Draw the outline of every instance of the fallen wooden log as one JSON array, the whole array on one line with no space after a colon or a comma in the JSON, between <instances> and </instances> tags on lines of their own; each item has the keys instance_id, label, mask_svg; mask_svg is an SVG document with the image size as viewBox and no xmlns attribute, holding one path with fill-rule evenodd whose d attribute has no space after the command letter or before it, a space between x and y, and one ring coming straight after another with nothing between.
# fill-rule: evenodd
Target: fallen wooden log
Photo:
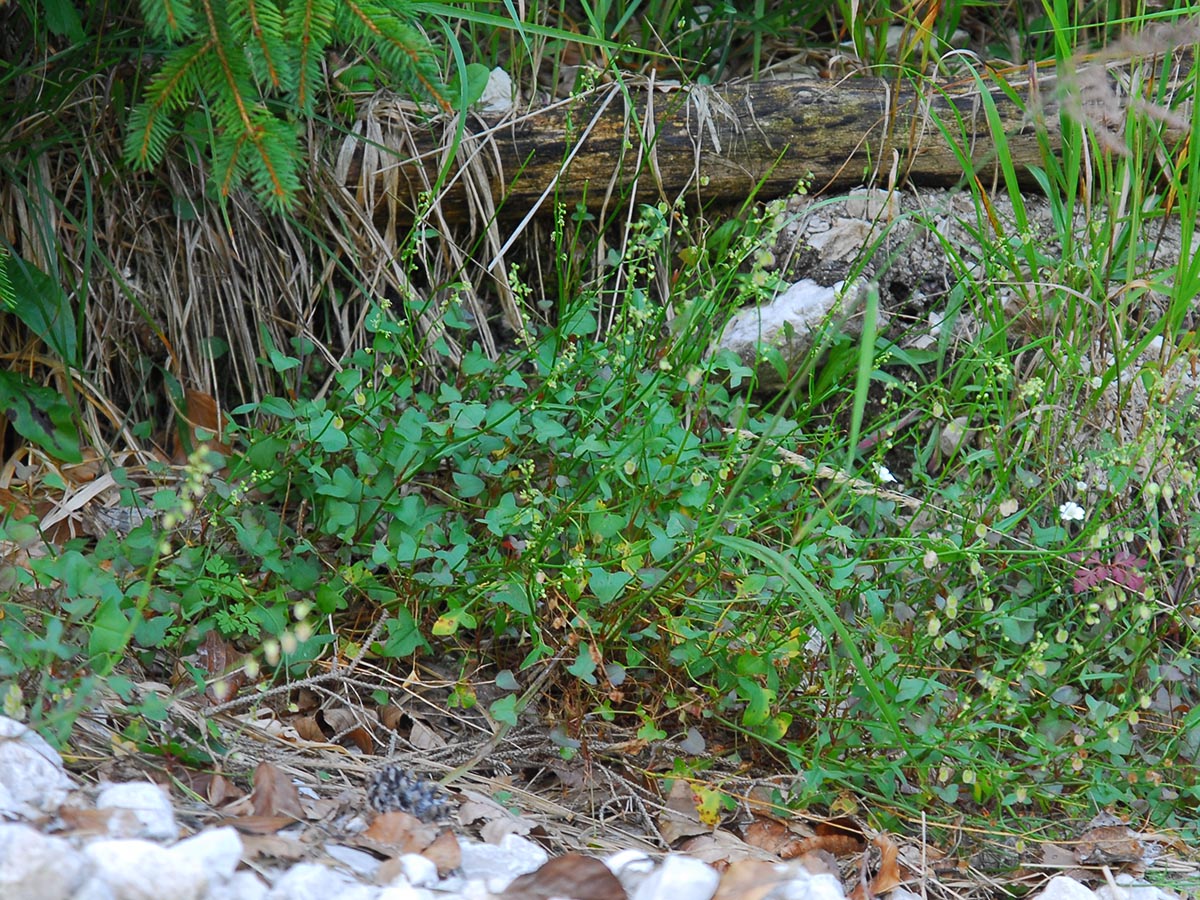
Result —
<instances>
[{"instance_id":1,"label":"fallen wooden log","mask_svg":"<svg viewBox=\"0 0 1200 900\"><path fill-rule=\"evenodd\" d=\"M534 207L547 214L559 203L569 212L582 204L595 211L631 191L641 203L682 198L697 207L738 205L752 194L763 200L790 193L804 180L814 193L869 183L944 186L959 182L965 173L961 153L987 183L999 177L995 146L980 90L967 85L918 93L877 79L856 78L837 82L809 79L778 80L713 87L623 89L610 84L577 98L502 118L472 115L465 126L444 184L437 191L442 214L451 219L467 214L468 200L496 208L501 218L523 217ZM376 101L367 109L358 134L340 148L337 177L363 200L409 220L429 198L453 145L455 123L444 119L420 120L398 101ZM1025 187L1036 186L1027 169L1040 161L1040 152L1032 119L1006 93L991 92L1007 150Z\"/></svg>"}]
</instances>

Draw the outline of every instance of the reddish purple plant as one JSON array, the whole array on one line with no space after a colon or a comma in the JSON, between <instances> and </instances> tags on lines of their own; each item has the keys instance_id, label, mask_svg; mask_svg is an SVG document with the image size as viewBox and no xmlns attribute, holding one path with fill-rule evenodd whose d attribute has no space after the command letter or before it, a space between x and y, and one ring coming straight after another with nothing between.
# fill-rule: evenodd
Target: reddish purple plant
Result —
<instances>
[{"instance_id":1,"label":"reddish purple plant","mask_svg":"<svg viewBox=\"0 0 1200 900\"><path fill-rule=\"evenodd\" d=\"M1097 587L1105 583L1113 583L1138 593L1144 588L1145 579L1139 572L1148 565L1147 560L1123 550L1117 552L1109 563L1098 554L1094 552L1084 560L1082 553L1070 554L1073 560L1080 563L1073 580L1073 591L1078 594Z\"/></svg>"}]
</instances>

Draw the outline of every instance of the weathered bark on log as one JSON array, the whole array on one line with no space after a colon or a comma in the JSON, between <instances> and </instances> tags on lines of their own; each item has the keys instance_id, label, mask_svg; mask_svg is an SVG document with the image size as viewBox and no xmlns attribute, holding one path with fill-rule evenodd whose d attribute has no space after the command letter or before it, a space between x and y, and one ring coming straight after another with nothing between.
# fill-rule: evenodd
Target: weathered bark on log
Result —
<instances>
[{"instance_id":1,"label":"weathered bark on log","mask_svg":"<svg viewBox=\"0 0 1200 900\"><path fill-rule=\"evenodd\" d=\"M978 90L932 93L922 96L876 79L861 78L837 83L808 79L766 81L726 87L629 91L629 103L614 85L571 101L502 120L473 116L466 125L467 143L457 151L460 161L475 149L484 163L488 193L503 219L524 216L535 203L547 214L555 204L541 202L546 190L570 212L582 201L595 210L632 187L641 203L683 197L693 205L739 204L753 193L762 200L789 193L810 174L813 193L871 183L887 185L894 165L898 183L947 186L963 179L963 164L936 122L951 131L986 183L998 176L995 146ZM414 152L400 152L399 168L388 172L386 191L403 219L412 215L417 195L434 181L452 123L425 126L386 115L380 123L387 146L398 147L394 129L403 129ZM1040 160L1036 132L1020 107L1000 91L992 94L1017 174L1032 188L1027 166ZM440 204L444 216L458 217L467 201L461 178L454 178ZM380 198L380 191L361 185L361 150L341 169L346 186Z\"/></svg>"}]
</instances>

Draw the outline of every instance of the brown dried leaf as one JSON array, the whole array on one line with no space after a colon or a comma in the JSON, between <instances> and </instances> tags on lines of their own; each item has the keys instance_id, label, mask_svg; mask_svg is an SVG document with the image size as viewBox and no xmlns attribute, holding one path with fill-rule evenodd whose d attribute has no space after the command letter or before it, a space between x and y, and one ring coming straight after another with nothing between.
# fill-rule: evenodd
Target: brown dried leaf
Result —
<instances>
[{"instance_id":1,"label":"brown dried leaf","mask_svg":"<svg viewBox=\"0 0 1200 900\"><path fill-rule=\"evenodd\" d=\"M790 875L778 865L763 860L753 859L740 859L731 863L721 877L717 890L710 900L758 900L768 894L778 885L784 883Z\"/></svg>"},{"instance_id":2,"label":"brown dried leaf","mask_svg":"<svg viewBox=\"0 0 1200 900\"><path fill-rule=\"evenodd\" d=\"M328 737L322 729L318 717L314 715L294 716L290 721L291 725L302 740L313 743L328 743Z\"/></svg>"},{"instance_id":3,"label":"brown dried leaf","mask_svg":"<svg viewBox=\"0 0 1200 900\"><path fill-rule=\"evenodd\" d=\"M255 816L276 816L291 817L296 821L304 818L298 791L290 776L269 762L263 761L256 768L253 781L254 787L249 799Z\"/></svg>"},{"instance_id":4,"label":"brown dried leaf","mask_svg":"<svg viewBox=\"0 0 1200 900\"><path fill-rule=\"evenodd\" d=\"M1142 862L1146 854L1145 846L1136 834L1125 824L1094 827L1084 832L1075 843L1075 857L1078 864L1091 866L1108 865L1110 866Z\"/></svg>"},{"instance_id":5,"label":"brown dried leaf","mask_svg":"<svg viewBox=\"0 0 1200 900\"><path fill-rule=\"evenodd\" d=\"M485 823L480 830L480 836L486 843L500 844L506 836L511 835L525 836L538 827L536 823L528 819L510 814L504 817L493 819Z\"/></svg>"},{"instance_id":6,"label":"brown dried leaf","mask_svg":"<svg viewBox=\"0 0 1200 900\"><path fill-rule=\"evenodd\" d=\"M464 790L460 793L464 799L459 808L457 817L462 826L474 826L483 823L479 828L480 835L486 842L498 844L506 834L527 835L537 826L529 820L515 816L510 811L487 796L471 790Z\"/></svg>"},{"instance_id":7,"label":"brown dried leaf","mask_svg":"<svg viewBox=\"0 0 1200 900\"><path fill-rule=\"evenodd\" d=\"M333 708L323 712L320 716L326 727L331 738L336 735L340 735L338 740L342 742L349 740L365 754L374 754L374 741L366 730L358 724L359 720L354 712L345 708Z\"/></svg>"},{"instance_id":8,"label":"brown dried leaf","mask_svg":"<svg viewBox=\"0 0 1200 900\"><path fill-rule=\"evenodd\" d=\"M248 815L225 818L223 823L231 826L244 834L263 835L269 835L296 823L296 819L290 816Z\"/></svg>"},{"instance_id":9,"label":"brown dried leaf","mask_svg":"<svg viewBox=\"0 0 1200 900\"><path fill-rule=\"evenodd\" d=\"M790 831L785 824L775 819L760 816L756 816L742 831L743 840L750 845L775 854L780 853L780 848L795 842L796 838Z\"/></svg>"},{"instance_id":10,"label":"brown dried leaf","mask_svg":"<svg viewBox=\"0 0 1200 900\"><path fill-rule=\"evenodd\" d=\"M816 836L841 837L850 837L857 841L859 849L863 849L867 846L868 840L860 824L854 819L848 816L840 816L819 822L814 824L813 829Z\"/></svg>"},{"instance_id":11,"label":"brown dried leaf","mask_svg":"<svg viewBox=\"0 0 1200 900\"><path fill-rule=\"evenodd\" d=\"M372 822L368 829L351 842L358 846L391 855L401 855L405 853L421 853L434 843L438 835L438 829L407 813L395 811L379 814Z\"/></svg>"},{"instance_id":12,"label":"brown dried leaf","mask_svg":"<svg viewBox=\"0 0 1200 900\"><path fill-rule=\"evenodd\" d=\"M735 861L745 859L755 859L777 863L778 859L773 854L748 844L735 835L723 829L717 829L701 835L692 836L684 840L678 845L677 850L711 865L719 871L723 872Z\"/></svg>"},{"instance_id":13,"label":"brown dried leaf","mask_svg":"<svg viewBox=\"0 0 1200 900\"><path fill-rule=\"evenodd\" d=\"M512 813L493 799L477 792L468 789L462 791L464 800L459 809L458 818L462 825L469 826L481 821L490 821L495 819L512 818Z\"/></svg>"},{"instance_id":14,"label":"brown dried leaf","mask_svg":"<svg viewBox=\"0 0 1200 900\"><path fill-rule=\"evenodd\" d=\"M808 851L801 854L793 860L794 864L799 866L812 875L828 874L840 880L841 876L836 857L826 850L818 849L819 850Z\"/></svg>"},{"instance_id":15,"label":"brown dried leaf","mask_svg":"<svg viewBox=\"0 0 1200 900\"><path fill-rule=\"evenodd\" d=\"M176 769L176 778L185 786L196 794L206 799L210 806L216 808L244 797L246 793L223 775L219 773L199 771L182 767Z\"/></svg>"},{"instance_id":16,"label":"brown dried leaf","mask_svg":"<svg viewBox=\"0 0 1200 900\"><path fill-rule=\"evenodd\" d=\"M381 724L387 729L393 731L399 731L404 725L408 714L399 707L393 704L387 704L379 708L378 715Z\"/></svg>"},{"instance_id":17,"label":"brown dried leaf","mask_svg":"<svg viewBox=\"0 0 1200 900\"><path fill-rule=\"evenodd\" d=\"M627 900L627 894L620 882L602 861L573 852L550 860L535 872L517 877L500 896L509 900L547 900L551 898L571 898L575 900Z\"/></svg>"},{"instance_id":18,"label":"brown dried leaf","mask_svg":"<svg viewBox=\"0 0 1200 900\"><path fill-rule=\"evenodd\" d=\"M914 874L898 864L898 846L887 835L879 834L872 842L880 851L880 862L879 869L869 881L865 877L865 858L864 856L863 876L849 896L849 900L871 900L894 889L912 878Z\"/></svg>"},{"instance_id":19,"label":"brown dried leaf","mask_svg":"<svg viewBox=\"0 0 1200 900\"><path fill-rule=\"evenodd\" d=\"M245 792L231 781L219 773L212 775L206 794L208 801L213 807L217 807L245 796Z\"/></svg>"},{"instance_id":20,"label":"brown dried leaf","mask_svg":"<svg viewBox=\"0 0 1200 900\"><path fill-rule=\"evenodd\" d=\"M263 834L245 831L242 840L244 860L265 859L288 862L304 859L311 854L311 847L291 837L272 834Z\"/></svg>"},{"instance_id":21,"label":"brown dried leaf","mask_svg":"<svg viewBox=\"0 0 1200 900\"><path fill-rule=\"evenodd\" d=\"M681 839L711 832L712 828L701 823L694 792L689 784L683 779L677 779L673 784L664 808L658 818L657 825L664 840L671 846Z\"/></svg>"},{"instance_id":22,"label":"brown dried leaf","mask_svg":"<svg viewBox=\"0 0 1200 900\"><path fill-rule=\"evenodd\" d=\"M238 668L241 664L241 654L214 629L208 632L194 654L195 663L212 681L205 692L206 699L213 702L224 702L235 697L246 682L246 675Z\"/></svg>"},{"instance_id":23,"label":"brown dried leaf","mask_svg":"<svg viewBox=\"0 0 1200 900\"><path fill-rule=\"evenodd\" d=\"M59 815L63 823L70 832L81 835L91 835L117 833L119 826L115 826L110 829L110 825L114 825L114 818L119 814L126 814L132 821L134 828L130 833L135 833L138 822L136 815L132 810L115 808L95 809L64 807L60 808Z\"/></svg>"},{"instance_id":24,"label":"brown dried leaf","mask_svg":"<svg viewBox=\"0 0 1200 900\"><path fill-rule=\"evenodd\" d=\"M431 750L444 748L449 745L445 739L419 720L414 718L408 740L418 750Z\"/></svg>"},{"instance_id":25,"label":"brown dried leaf","mask_svg":"<svg viewBox=\"0 0 1200 900\"><path fill-rule=\"evenodd\" d=\"M187 442L183 441L177 433L171 435L171 451L175 464L185 464L188 451L186 444L206 443L213 449L228 457L230 450L230 446L222 441L224 417L219 413L217 401L212 395L198 390L186 388L182 407L177 411L190 427ZM199 434L197 430L203 430L204 434Z\"/></svg>"},{"instance_id":26,"label":"brown dried leaf","mask_svg":"<svg viewBox=\"0 0 1200 900\"><path fill-rule=\"evenodd\" d=\"M437 837L422 853L426 858L435 863L440 877L445 877L460 866L462 861L462 855L461 848L457 839L453 832L448 829L440 833Z\"/></svg>"},{"instance_id":27,"label":"brown dried leaf","mask_svg":"<svg viewBox=\"0 0 1200 900\"><path fill-rule=\"evenodd\" d=\"M1048 867L1069 868L1077 865L1075 850L1056 844L1046 843L1041 845L1041 864Z\"/></svg>"}]
</instances>

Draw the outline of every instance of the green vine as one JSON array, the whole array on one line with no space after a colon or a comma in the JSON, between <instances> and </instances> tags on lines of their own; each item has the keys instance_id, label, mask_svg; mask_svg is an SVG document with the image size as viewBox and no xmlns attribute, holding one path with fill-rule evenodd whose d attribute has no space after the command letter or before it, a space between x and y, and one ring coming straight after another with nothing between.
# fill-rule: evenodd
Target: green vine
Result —
<instances>
[{"instance_id":1,"label":"green vine","mask_svg":"<svg viewBox=\"0 0 1200 900\"><path fill-rule=\"evenodd\" d=\"M431 97L444 111L449 109L431 46L417 25L415 7L411 3L353 0L139 0L150 35L165 44L163 60L130 117L125 146L126 160L137 169L150 169L162 161L172 137L181 131L180 113L199 102L210 114L212 164L217 194L225 199L238 184L248 182L262 203L276 212L292 207L299 189L298 121L313 115L316 97L322 85L322 63L326 49L334 42L351 43L373 53L417 95Z\"/></svg>"}]
</instances>

